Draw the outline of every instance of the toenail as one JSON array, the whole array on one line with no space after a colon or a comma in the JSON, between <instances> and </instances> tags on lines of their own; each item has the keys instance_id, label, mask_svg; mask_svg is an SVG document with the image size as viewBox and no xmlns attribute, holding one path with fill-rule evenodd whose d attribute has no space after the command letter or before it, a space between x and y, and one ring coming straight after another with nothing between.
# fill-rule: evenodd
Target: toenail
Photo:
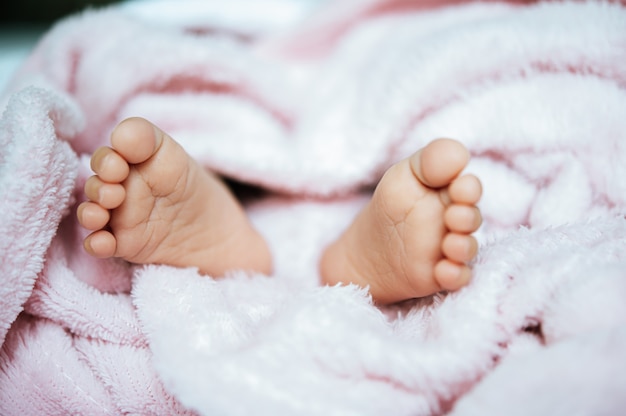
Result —
<instances>
[{"instance_id":1,"label":"toenail","mask_svg":"<svg viewBox=\"0 0 626 416\"><path fill-rule=\"evenodd\" d=\"M101 162L102 156L102 152L99 148L92 155L90 161L90 167L93 172L97 172L99 169Z\"/></svg>"},{"instance_id":2,"label":"toenail","mask_svg":"<svg viewBox=\"0 0 626 416\"><path fill-rule=\"evenodd\" d=\"M83 242L83 246L86 251L91 254L95 253L91 244L91 239L85 239Z\"/></svg>"},{"instance_id":3,"label":"toenail","mask_svg":"<svg viewBox=\"0 0 626 416\"><path fill-rule=\"evenodd\" d=\"M469 281L471 277L471 272L467 266L464 266L459 268L455 274L454 279L454 287L451 289L455 290L459 289L465 286Z\"/></svg>"},{"instance_id":4,"label":"toenail","mask_svg":"<svg viewBox=\"0 0 626 416\"><path fill-rule=\"evenodd\" d=\"M154 125L153 125L155 145L153 152L160 147L163 140L163 135L164 133Z\"/></svg>"},{"instance_id":5,"label":"toenail","mask_svg":"<svg viewBox=\"0 0 626 416\"><path fill-rule=\"evenodd\" d=\"M441 202L445 208L446 207L449 206L452 202L450 197L449 192L447 188L443 188L439 193L439 195Z\"/></svg>"}]
</instances>

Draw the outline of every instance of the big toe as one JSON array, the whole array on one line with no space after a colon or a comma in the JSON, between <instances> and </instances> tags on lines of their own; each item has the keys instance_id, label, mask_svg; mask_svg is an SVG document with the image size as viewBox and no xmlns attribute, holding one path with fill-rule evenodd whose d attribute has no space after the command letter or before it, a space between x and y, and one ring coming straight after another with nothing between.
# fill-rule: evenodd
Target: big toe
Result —
<instances>
[{"instance_id":1,"label":"big toe","mask_svg":"<svg viewBox=\"0 0 626 416\"><path fill-rule=\"evenodd\" d=\"M453 179L457 177L466 166L469 160L469 153L465 146L456 140L448 139L437 139L430 143L425 147L413 155L410 159L411 167L415 176L425 185L435 189L449 185Z\"/></svg>"},{"instance_id":2,"label":"big toe","mask_svg":"<svg viewBox=\"0 0 626 416\"><path fill-rule=\"evenodd\" d=\"M147 120L137 117L132 117L124 120L117 125L111 135L111 144L112 148L131 164L136 164L144 162L152 156L160 146L163 139L164 133L157 127Z\"/></svg>"}]
</instances>

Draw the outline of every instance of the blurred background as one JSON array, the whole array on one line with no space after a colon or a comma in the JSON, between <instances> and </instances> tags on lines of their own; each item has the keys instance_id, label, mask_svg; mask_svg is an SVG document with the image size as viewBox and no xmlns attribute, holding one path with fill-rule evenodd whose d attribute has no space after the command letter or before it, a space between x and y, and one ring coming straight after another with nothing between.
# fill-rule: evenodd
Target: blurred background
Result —
<instances>
[{"instance_id":1,"label":"blurred background","mask_svg":"<svg viewBox=\"0 0 626 416\"><path fill-rule=\"evenodd\" d=\"M186 22L200 20L204 23L217 24L244 24L254 33L289 27L326 1L331 2L337 0L266 0L262 2L255 0L197 0L203 5L201 14L191 7L180 7L180 2L176 0L0 0L0 96L5 91L15 73L40 39L55 23L71 14L75 14L87 9L97 9L109 6L120 6L130 13L149 18L159 17L160 21L175 24L181 20ZM255 10L266 11L268 7L272 7L272 13L256 13Z\"/></svg>"},{"instance_id":2,"label":"blurred background","mask_svg":"<svg viewBox=\"0 0 626 416\"><path fill-rule=\"evenodd\" d=\"M49 29L53 23L66 16L91 7L100 7L118 2L118 0L3 0L0 4L0 93L4 90L12 75L30 52L43 33Z\"/></svg>"}]
</instances>

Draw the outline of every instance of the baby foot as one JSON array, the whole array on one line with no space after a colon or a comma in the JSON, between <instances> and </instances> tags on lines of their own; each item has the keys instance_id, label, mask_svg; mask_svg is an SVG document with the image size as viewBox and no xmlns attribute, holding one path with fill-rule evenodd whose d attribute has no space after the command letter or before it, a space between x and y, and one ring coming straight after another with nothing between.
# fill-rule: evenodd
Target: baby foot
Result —
<instances>
[{"instance_id":1,"label":"baby foot","mask_svg":"<svg viewBox=\"0 0 626 416\"><path fill-rule=\"evenodd\" d=\"M93 232L83 241L86 251L97 258L120 257L130 262L142 264L155 263L183 267L198 267L201 272L214 276L221 276L229 269L242 269L267 273L271 272L271 257L266 243L251 225L243 209L226 186L219 178L203 169L172 138L144 119L132 118L120 123L111 134L111 147L101 147L92 155L91 166L96 175L88 179L85 185L85 192L89 200L81 204L77 211L78 220L83 227Z\"/></svg>"},{"instance_id":2,"label":"baby foot","mask_svg":"<svg viewBox=\"0 0 626 416\"><path fill-rule=\"evenodd\" d=\"M466 263L474 258L478 250L478 244L471 234L479 228L482 220L480 212L476 206L482 192L480 181L473 175L458 176L469 160L469 153L461 143L447 139L440 139L431 143L421 150L390 168L382 178L369 202L346 231L323 252L320 267L323 282L330 285L338 283L353 283L364 287L368 286L373 299L378 303L385 304L428 295L444 290L456 290L468 284L472 273Z\"/></svg>"}]
</instances>

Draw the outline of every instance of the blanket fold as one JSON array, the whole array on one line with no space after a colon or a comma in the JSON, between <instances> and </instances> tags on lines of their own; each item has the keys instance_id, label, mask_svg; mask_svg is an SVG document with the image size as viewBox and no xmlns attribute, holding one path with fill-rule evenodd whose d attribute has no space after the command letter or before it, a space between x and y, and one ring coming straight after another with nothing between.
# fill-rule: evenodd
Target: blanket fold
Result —
<instances>
[{"instance_id":1,"label":"blanket fold","mask_svg":"<svg viewBox=\"0 0 626 416\"><path fill-rule=\"evenodd\" d=\"M0 209L6 217L0 226L0 260L3 282L1 292L3 306L0 310L0 339L4 340L7 330L29 297L37 276L43 266L45 253L63 216L67 214L73 196L77 165L76 156L67 143L60 140L56 137L73 137L82 122L80 114L66 97L37 89L27 89L13 96L0 122L0 146L2 150L0 157L0 192L3 196Z\"/></svg>"},{"instance_id":2,"label":"blanket fold","mask_svg":"<svg viewBox=\"0 0 626 416\"><path fill-rule=\"evenodd\" d=\"M236 0L229 6L188 0L175 3L163 1L90 11L59 22L41 41L1 98L4 109L0 125L0 208L6 217L0 225L0 414L209 414L387 415L616 414L624 408L626 363L626 182L626 14L623 4L607 2L450 2L438 8L426 1L401 2L389 0L297 3L290 0ZM195 159L223 176L270 191L245 203L250 219L267 240L276 260L272 277L233 271L225 276L202 276L195 270L90 258L81 247L86 232L77 225L74 212L89 174L89 155L106 142L113 127L126 116L145 116L176 138ZM483 180L481 247L470 286L455 293L443 293L383 308L374 306L364 288L318 286L317 262L324 246L341 232L367 200L367 192L389 165L442 135L463 141L473 156L468 170Z\"/></svg>"}]
</instances>

